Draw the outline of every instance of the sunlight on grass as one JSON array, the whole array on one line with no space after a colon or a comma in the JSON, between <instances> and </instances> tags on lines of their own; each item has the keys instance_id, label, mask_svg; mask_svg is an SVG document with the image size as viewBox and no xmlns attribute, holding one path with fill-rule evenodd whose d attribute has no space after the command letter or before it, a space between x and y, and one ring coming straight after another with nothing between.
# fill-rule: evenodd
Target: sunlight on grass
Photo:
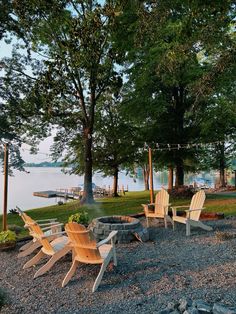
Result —
<instances>
[{"instance_id":1,"label":"sunlight on grass","mask_svg":"<svg viewBox=\"0 0 236 314\"><path fill-rule=\"evenodd\" d=\"M127 192L126 195L116 198L109 198L99 199L92 205L81 206L78 201L72 201L62 205L55 205L47 207L32 209L26 212L35 220L39 219L56 218L61 222L65 223L70 215L78 212L84 210L89 213L90 220L96 217L110 215L123 215L143 212L141 204L149 202L149 192L145 191L146 192ZM226 215L236 215L236 194L234 193L231 195L227 194L207 195L206 204L205 202L206 211L213 212L222 212ZM15 224L23 227L23 222L19 216L15 214L8 214L8 224ZM190 203L190 199L171 199L170 201L172 205L185 205ZM2 226L2 216L0 216L0 223Z\"/></svg>"}]
</instances>

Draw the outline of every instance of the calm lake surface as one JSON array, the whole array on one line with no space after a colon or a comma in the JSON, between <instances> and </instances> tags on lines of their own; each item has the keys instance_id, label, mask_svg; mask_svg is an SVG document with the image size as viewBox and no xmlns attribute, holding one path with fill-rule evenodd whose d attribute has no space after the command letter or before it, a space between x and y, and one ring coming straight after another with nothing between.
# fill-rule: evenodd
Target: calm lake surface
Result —
<instances>
[{"instance_id":1,"label":"calm lake surface","mask_svg":"<svg viewBox=\"0 0 236 314\"><path fill-rule=\"evenodd\" d=\"M63 188L77 187L78 185L83 183L83 176L72 175L64 174L61 170L61 168L44 168L25 168L30 173L15 171L14 176L9 177L8 194L8 210L13 208L17 205L24 210L56 204L59 199L53 198L50 199L33 196L33 192L52 190ZM141 173L134 178L131 177L124 172L119 173L119 185L128 186L129 191L140 191L144 190L144 182ZM101 187L110 185L112 188L113 180L112 176L104 178L101 174L95 173L93 177L93 182L97 185ZM168 178L167 176L167 172L154 173L154 188L158 189L162 186L166 187ZM0 214L2 213L3 201L3 176L1 173L0 178ZM214 186L214 177L209 174L204 174L197 177L204 177L210 186ZM197 176L190 175L186 177L186 182L191 185L195 179L196 180Z\"/></svg>"}]
</instances>

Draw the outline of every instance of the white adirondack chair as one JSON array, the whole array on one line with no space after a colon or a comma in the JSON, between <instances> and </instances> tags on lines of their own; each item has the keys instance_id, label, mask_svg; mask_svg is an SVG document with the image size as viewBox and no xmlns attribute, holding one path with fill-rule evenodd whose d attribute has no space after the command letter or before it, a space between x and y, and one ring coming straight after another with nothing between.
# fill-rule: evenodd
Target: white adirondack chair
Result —
<instances>
[{"instance_id":1,"label":"white adirondack chair","mask_svg":"<svg viewBox=\"0 0 236 314\"><path fill-rule=\"evenodd\" d=\"M92 292L96 291L102 279L104 272L113 257L114 265L117 266L117 262L115 248L115 237L118 231L112 231L106 239L101 241L97 244L91 231L87 229L83 226L74 222L66 224L65 229L69 238L71 247L73 251L73 260L72 265L70 269L66 275L62 283L62 288L67 284L74 274L79 263L92 264L101 264L101 268L99 273L92 288ZM109 242L112 244L107 244Z\"/></svg>"},{"instance_id":2,"label":"white adirondack chair","mask_svg":"<svg viewBox=\"0 0 236 314\"><path fill-rule=\"evenodd\" d=\"M190 206L180 206L172 207L173 217L172 216L173 224L173 229L175 229L175 222L186 224L186 235L190 237L190 228L191 226L195 227L199 227L210 232L213 228L204 224L199 220L201 212L204 208L203 206L206 198L205 194L206 193L202 190L193 195ZM189 209L185 211L187 216L183 217L177 215L177 209L179 208L183 208L185 207L189 207Z\"/></svg>"},{"instance_id":3,"label":"white adirondack chair","mask_svg":"<svg viewBox=\"0 0 236 314\"><path fill-rule=\"evenodd\" d=\"M172 223L172 220L168 214L168 207L172 204L169 204L169 196L168 192L164 189L163 188L156 194L155 203L146 204L142 204L146 218L147 224L147 228L149 225L149 220L147 219L151 218L164 219L165 228L167 228L167 223L168 221ZM154 211L150 211L149 208L150 205L154 205Z\"/></svg>"},{"instance_id":4,"label":"white adirondack chair","mask_svg":"<svg viewBox=\"0 0 236 314\"><path fill-rule=\"evenodd\" d=\"M37 264L40 260L46 256L50 257L49 261L43 266L35 273L34 278L35 278L42 275L50 269L55 263L57 261L71 250L70 246L68 244L68 237L62 235L66 233L64 232L59 232L53 235L61 236L59 237L57 238L50 242L49 242L48 238L50 238L50 236L45 235L40 227L37 223L30 223L29 226L30 230L30 234L40 242L42 247L41 248L39 252L30 260L23 266L23 270Z\"/></svg>"},{"instance_id":5,"label":"white adirondack chair","mask_svg":"<svg viewBox=\"0 0 236 314\"><path fill-rule=\"evenodd\" d=\"M40 227L44 227L40 229L45 233L43 234L49 236L47 240L51 241L57 238L58 234L57 233L61 231L61 226L64 224L58 223L56 218L39 220L35 221L23 211L18 207L16 206L17 212L18 210L19 215L25 223L24 227L30 230L28 232L32 231L30 227L30 224L35 223L39 224ZM34 238L26 244L24 245L20 248L20 252L17 257L24 257L29 255L35 251L38 248L42 246L40 241L36 238Z\"/></svg>"}]
</instances>

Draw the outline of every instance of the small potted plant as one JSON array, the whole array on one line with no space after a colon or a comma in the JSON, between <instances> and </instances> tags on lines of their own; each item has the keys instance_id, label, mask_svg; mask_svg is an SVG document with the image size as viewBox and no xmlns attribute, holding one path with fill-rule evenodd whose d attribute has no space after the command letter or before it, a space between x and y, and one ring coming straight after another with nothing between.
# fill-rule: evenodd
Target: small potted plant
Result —
<instances>
[{"instance_id":1,"label":"small potted plant","mask_svg":"<svg viewBox=\"0 0 236 314\"><path fill-rule=\"evenodd\" d=\"M16 244L16 233L10 230L6 230L8 231L4 231L0 232L0 250L9 250L15 248Z\"/></svg>"},{"instance_id":2,"label":"small potted plant","mask_svg":"<svg viewBox=\"0 0 236 314\"><path fill-rule=\"evenodd\" d=\"M81 212L74 214L69 217L68 222L76 222L83 225L87 227L89 223L89 216L87 212L83 211L84 212Z\"/></svg>"}]
</instances>

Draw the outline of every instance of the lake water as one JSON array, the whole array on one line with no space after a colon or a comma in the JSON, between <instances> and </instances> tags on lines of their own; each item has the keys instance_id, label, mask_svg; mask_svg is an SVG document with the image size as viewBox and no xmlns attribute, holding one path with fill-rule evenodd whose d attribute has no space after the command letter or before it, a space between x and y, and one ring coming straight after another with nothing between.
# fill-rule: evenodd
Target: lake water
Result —
<instances>
[{"instance_id":1,"label":"lake water","mask_svg":"<svg viewBox=\"0 0 236 314\"><path fill-rule=\"evenodd\" d=\"M83 177L81 176L64 174L61 170L61 168L25 168L30 173L15 171L14 176L9 177L8 194L8 210L16 207L16 205L25 210L33 208L56 204L59 199L53 198L50 199L33 196L33 192L52 190L63 188L77 187L78 185L83 183ZM134 178L131 177L124 172L119 173L119 185L128 186L129 191L139 191L144 190L144 183L141 174ZM97 185L101 187L110 185L112 188L113 181L113 177L103 177L100 173L95 173L93 177L93 182ZM167 176L167 172L154 173L154 189L158 189L162 186L166 187L168 178ZM3 195L3 176L1 173L0 178L0 214L2 213ZM206 173L205 179L209 180L210 186L214 185L214 177ZM196 178L196 176L187 176L185 180L191 185Z\"/></svg>"}]
</instances>

